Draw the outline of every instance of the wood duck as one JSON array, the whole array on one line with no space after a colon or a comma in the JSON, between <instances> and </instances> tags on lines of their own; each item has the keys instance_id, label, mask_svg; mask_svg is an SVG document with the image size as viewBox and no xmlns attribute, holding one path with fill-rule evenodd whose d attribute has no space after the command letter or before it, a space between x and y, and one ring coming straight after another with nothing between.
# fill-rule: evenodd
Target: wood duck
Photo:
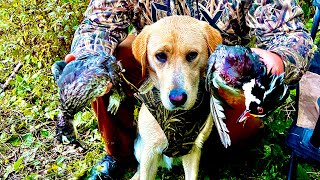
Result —
<instances>
[{"instance_id":1,"label":"wood duck","mask_svg":"<svg viewBox=\"0 0 320 180\"><path fill-rule=\"evenodd\" d=\"M72 143L76 140L75 129L73 128L72 121L75 114L84 108L93 100L97 97L104 95L110 82L114 82L111 90L113 98L110 98L109 110L113 113L117 111L121 101L124 97L123 91L121 90L121 86L117 86L122 79L115 75L122 71L121 66L117 64L116 59L112 56L104 54L86 54L68 63L64 61L57 61L52 66L52 73L59 88L60 112L58 116L58 122L56 132L57 139L61 142L68 143Z\"/></svg>"},{"instance_id":2,"label":"wood duck","mask_svg":"<svg viewBox=\"0 0 320 180\"><path fill-rule=\"evenodd\" d=\"M231 141L234 143L246 138L256 132L259 127L263 127L263 124L260 118L264 116L275 108L275 103L276 101L278 106L285 98L284 94L288 93L288 89L283 82L283 75L277 76L267 72L267 68L265 64L259 60L260 57L249 48L241 46L233 46L219 45L213 54L209 57L206 81L206 88L211 94L210 105L215 124L222 143L226 148L231 145ZM246 121L245 126L238 123ZM273 97L277 97L277 99L270 98Z\"/></svg>"},{"instance_id":3,"label":"wood duck","mask_svg":"<svg viewBox=\"0 0 320 180\"><path fill-rule=\"evenodd\" d=\"M284 82L284 73L277 75L269 73L267 75L263 76L259 79L253 79L249 82L244 84L243 88L246 99L245 98L245 103L246 109L238 119L238 123L244 122L250 117L258 117L262 118L268 115L272 112L284 102L287 98L289 94L289 90L288 86Z\"/></svg>"}]
</instances>

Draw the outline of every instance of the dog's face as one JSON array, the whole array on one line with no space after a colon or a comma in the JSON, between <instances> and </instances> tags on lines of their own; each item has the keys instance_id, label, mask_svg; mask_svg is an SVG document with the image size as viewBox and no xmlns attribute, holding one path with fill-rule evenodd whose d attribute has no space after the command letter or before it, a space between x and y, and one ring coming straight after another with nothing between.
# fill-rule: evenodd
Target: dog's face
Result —
<instances>
[{"instance_id":1,"label":"dog's face","mask_svg":"<svg viewBox=\"0 0 320 180\"><path fill-rule=\"evenodd\" d=\"M161 100L165 108L169 110L180 109L187 110L193 107L197 99L199 81L204 76L208 58L216 47L216 45L222 43L222 39L220 33L209 25L207 22L200 21L188 16L171 16L162 19L154 24L145 27L141 33L136 38L133 43L133 53L136 59L140 61L142 65L144 73L146 68L148 68L148 72L156 87L160 90Z\"/></svg>"}]
</instances>

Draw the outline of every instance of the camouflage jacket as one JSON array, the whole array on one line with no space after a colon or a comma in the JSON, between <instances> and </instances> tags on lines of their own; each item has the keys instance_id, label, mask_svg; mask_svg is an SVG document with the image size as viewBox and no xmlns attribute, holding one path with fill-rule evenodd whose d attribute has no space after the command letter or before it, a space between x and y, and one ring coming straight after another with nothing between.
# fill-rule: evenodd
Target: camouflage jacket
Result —
<instances>
[{"instance_id":1,"label":"camouflage jacket","mask_svg":"<svg viewBox=\"0 0 320 180\"><path fill-rule=\"evenodd\" d=\"M163 17L173 15L189 15L201 20L207 21L212 26L220 31L226 45L247 45L254 36L255 38L255 47L261 48L271 51L280 55L284 62L286 75L286 82L292 84L297 82L308 68L309 60L313 57L314 47L311 37L304 26L301 19L303 14L302 10L294 0L221 0L156 0L152 1L146 0L91 0L91 1L85 13L85 18L78 28L75 34L71 50L75 55L100 51L104 51L108 53L112 54L119 43L125 39L128 33L129 26L132 25L138 34L144 26L152 23Z\"/></svg>"}]
</instances>

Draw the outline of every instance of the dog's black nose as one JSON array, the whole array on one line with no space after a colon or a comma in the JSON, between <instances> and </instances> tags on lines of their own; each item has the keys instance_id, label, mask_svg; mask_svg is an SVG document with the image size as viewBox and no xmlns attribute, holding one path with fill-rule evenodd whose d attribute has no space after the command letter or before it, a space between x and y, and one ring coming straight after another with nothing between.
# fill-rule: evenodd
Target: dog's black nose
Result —
<instances>
[{"instance_id":1,"label":"dog's black nose","mask_svg":"<svg viewBox=\"0 0 320 180\"><path fill-rule=\"evenodd\" d=\"M187 99L187 95L183 89L174 89L170 91L169 98L170 102L175 106L181 106L185 104L183 103L185 103Z\"/></svg>"}]
</instances>

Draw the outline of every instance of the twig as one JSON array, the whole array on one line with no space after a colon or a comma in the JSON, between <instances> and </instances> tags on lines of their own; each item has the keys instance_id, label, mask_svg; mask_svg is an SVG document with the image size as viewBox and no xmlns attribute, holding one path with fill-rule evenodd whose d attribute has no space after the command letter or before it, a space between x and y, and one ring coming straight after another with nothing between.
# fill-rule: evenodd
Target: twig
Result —
<instances>
[{"instance_id":1,"label":"twig","mask_svg":"<svg viewBox=\"0 0 320 180\"><path fill-rule=\"evenodd\" d=\"M1 90L0 88L0 93L2 93L8 86L11 80L15 77L17 73L21 68L23 65L20 61L15 67L13 71L10 76L9 76L4 84L3 83Z\"/></svg>"}]
</instances>

